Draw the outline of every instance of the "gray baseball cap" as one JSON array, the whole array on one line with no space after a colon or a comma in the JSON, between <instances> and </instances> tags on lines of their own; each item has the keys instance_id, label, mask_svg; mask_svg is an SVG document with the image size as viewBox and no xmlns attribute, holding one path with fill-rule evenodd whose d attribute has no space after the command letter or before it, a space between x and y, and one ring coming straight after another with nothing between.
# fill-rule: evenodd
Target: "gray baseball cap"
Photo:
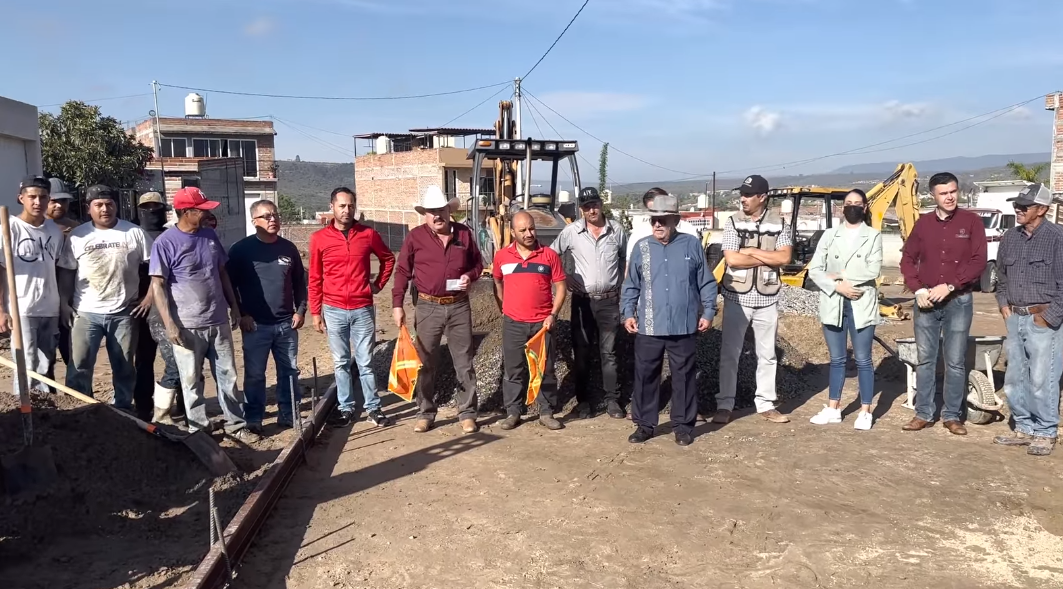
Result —
<instances>
[{"instance_id":1,"label":"gray baseball cap","mask_svg":"<svg viewBox=\"0 0 1063 589\"><path fill-rule=\"evenodd\" d=\"M1016 197L1007 200L1021 206L1042 205L1047 206L1052 204L1052 197L1050 192L1042 183L1037 183L1026 186Z\"/></svg>"},{"instance_id":2,"label":"gray baseball cap","mask_svg":"<svg viewBox=\"0 0 1063 589\"><path fill-rule=\"evenodd\" d=\"M72 200L73 196L69 192L64 182L57 178L49 178L50 190L50 200Z\"/></svg>"}]
</instances>

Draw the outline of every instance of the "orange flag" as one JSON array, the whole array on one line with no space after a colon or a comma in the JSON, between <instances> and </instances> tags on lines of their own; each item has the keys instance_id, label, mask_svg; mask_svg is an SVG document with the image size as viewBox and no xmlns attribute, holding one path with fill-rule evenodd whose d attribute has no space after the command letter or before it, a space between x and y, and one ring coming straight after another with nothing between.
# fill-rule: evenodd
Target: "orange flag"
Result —
<instances>
[{"instance_id":1,"label":"orange flag","mask_svg":"<svg viewBox=\"0 0 1063 589\"><path fill-rule=\"evenodd\" d=\"M389 375L388 390L410 403L413 399L417 378L422 365L407 327L403 325L397 338Z\"/></svg>"},{"instance_id":2,"label":"orange flag","mask_svg":"<svg viewBox=\"0 0 1063 589\"><path fill-rule=\"evenodd\" d=\"M547 358L546 349L546 337L547 329L544 327L525 344L525 351L529 369L529 383L526 402L530 407L534 403L539 393L543 375L545 371Z\"/></svg>"}]
</instances>

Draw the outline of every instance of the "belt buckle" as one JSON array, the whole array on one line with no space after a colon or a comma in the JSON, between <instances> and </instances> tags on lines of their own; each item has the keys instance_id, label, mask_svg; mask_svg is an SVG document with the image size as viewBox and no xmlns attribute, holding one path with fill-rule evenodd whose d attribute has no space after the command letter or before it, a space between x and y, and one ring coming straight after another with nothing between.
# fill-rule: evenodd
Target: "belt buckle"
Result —
<instances>
[{"instance_id":1,"label":"belt buckle","mask_svg":"<svg viewBox=\"0 0 1063 589\"><path fill-rule=\"evenodd\" d=\"M1025 306L1021 307L1013 307L1012 310L1016 315L1022 316L1026 316L1030 315L1029 306Z\"/></svg>"}]
</instances>

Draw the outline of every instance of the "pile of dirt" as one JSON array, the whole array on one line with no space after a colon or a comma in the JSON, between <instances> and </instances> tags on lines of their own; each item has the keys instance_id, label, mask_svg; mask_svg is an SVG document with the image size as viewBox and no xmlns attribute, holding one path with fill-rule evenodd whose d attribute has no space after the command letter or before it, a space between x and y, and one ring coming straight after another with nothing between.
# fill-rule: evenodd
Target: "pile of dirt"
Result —
<instances>
[{"instance_id":1,"label":"pile of dirt","mask_svg":"<svg viewBox=\"0 0 1063 589\"><path fill-rule=\"evenodd\" d=\"M4 563L5 586L29 588L53 583L66 571L64 586L115 586L142 581L165 570L189 571L208 551L208 490L213 485L221 518L228 523L254 487L257 473L213 479L190 451L181 444L155 438L103 405L82 406L65 396L34 395L34 442L51 448L58 473L58 484L36 497L0 497L0 561ZM0 396L0 453L11 454L23 446L23 431L16 398L6 394ZM46 568L56 574L41 575Z\"/></svg>"},{"instance_id":2,"label":"pile of dirt","mask_svg":"<svg viewBox=\"0 0 1063 589\"><path fill-rule=\"evenodd\" d=\"M479 339L475 360L479 397L479 409L484 412L500 410L502 406L501 388L503 375L501 315L490 290L479 288L474 291L472 298L474 329ZM785 401L820 391L825 385L824 366L813 364L803 349L809 341L796 346L780 333L776 343L778 361L777 388L780 401ZM721 344L720 319L718 315L714 328L699 337L697 349L697 382L700 412L707 414L715 410L715 395L719 388L719 355ZM567 412L575 406L575 383L570 373L574 361L570 323L568 319L569 307L566 303L554 331L554 340L557 351L555 367L564 406L560 412ZM736 408L752 407L755 390L756 360L752 328L747 334L740 360ZM621 329L616 346L619 386L625 403L633 389L634 367L634 336ZM441 406L452 405L455 392L460 386L455 377L449 352L443 344L435 357L439 367L436 380L436 394ZM375 351L374 364L378 382L386 382L394 345L393 341L381 343ZM591 363L588 387L598 409L604 409L600 362L596 357ZM670 396L670 380L666 361L662 377L662 398ZM801 331L804 337L816 340L815 345L825 347L818 327L814 332ZM805 322L807 317L794 317Z\"/></svg>"}]
</instances>

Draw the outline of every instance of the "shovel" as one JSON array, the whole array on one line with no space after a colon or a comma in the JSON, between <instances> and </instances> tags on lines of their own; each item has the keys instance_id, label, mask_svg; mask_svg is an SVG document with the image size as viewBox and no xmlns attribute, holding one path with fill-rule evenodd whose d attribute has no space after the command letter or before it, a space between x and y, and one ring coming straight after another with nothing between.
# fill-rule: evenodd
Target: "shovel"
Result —
<instances>
[{"instance_id":1,"label":"shovel","mask_svg":"<svg viewBox=\"0 0 1063 589\"><path fill-rule=\"evenodd\" d=\"M21 325L21 321L16 291L12 241L7 206L0 206L0 227L2 231L4 259L9 296L9 315L12 323L11 344L15 359L13 363L3 358L15 371L15 383L19 392L24 442L23 448L16 453L0 457L0 466L3 472L4 485L8 494L13 495L42 491L53 485L58 478L51 447L33 445L33 431L32 410Z\"/></svg>"},{"instance_id":2,"label":"shovel","mask_svg":"<svg viewBox=\"0 0 1063 589\"><path fill-rule=\"evenodd\" d=\"M110 405L104 405L121 416L132 421L141 429L153 435L169 441L182 443L189 448L214 476L223 476L238 469L228 456L213 438L203 430L190 434L176 434L142 420ZM103 404L101 401L83 394L46 377L37 374L31 371L26 371L29 376L52 387L61 392L89 404ZM0 364L11 366L10 361L0 355Z\"/></svg>"}]
</instances>

